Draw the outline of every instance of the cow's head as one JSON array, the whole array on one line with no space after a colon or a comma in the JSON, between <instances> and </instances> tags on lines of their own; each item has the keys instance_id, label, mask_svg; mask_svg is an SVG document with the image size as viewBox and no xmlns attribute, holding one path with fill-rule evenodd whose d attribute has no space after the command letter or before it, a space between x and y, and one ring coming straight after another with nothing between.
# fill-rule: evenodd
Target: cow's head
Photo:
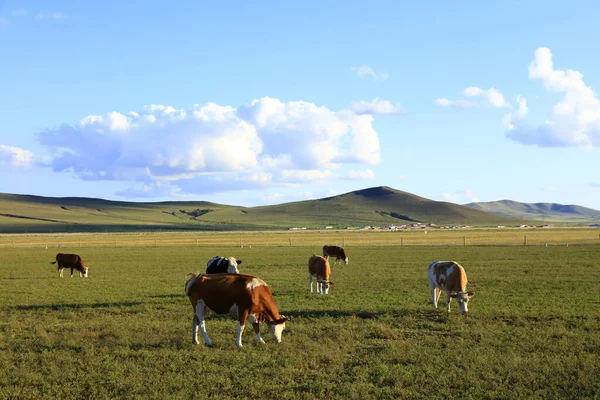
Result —
<instances>
[{"instance_id":1,"label":"cow's head","mask_svg":"<svg viewBox=\"0 0 600 400\"><path fill-rule=\"evenodd\" d=\"M459 311L464 314L466 315L468 312L468 305L469 299L476 293L474 292L457 292L459 293L452 294L451 297L456 298L458 303Z\"/></svg>"},{"instance_id":2,"label":"cow's head","mask_svg":"<svg viewBox=\"0 0 600 400\"><path fill-rule=\"evenodd\" d=\"M348 264L349 260L347 256L343 259L343 260L346 266Z\"/></svg>"},{"instance_id":3,"label":"cow's head","mask_svg":"<svg viewBox=\"0 0 600 400\"><path fill-rule=\"evenodd\" d=\"M330 284L331 285L333 285L333 282L326 280L322 280L321 283L321 293L324 294L328 294Z\"/></svg>"},{"instance_id":4,"label":"cow's head","mask_svg":"<svg viewBox=\"0 0 600 400\"><path fill-rule=\"evenodd\" d=\"M232 273L239 274L238 265L242 263L242 260L236 260L234 257L230 257L227 259L228 261L227 273Z\"/></svg>"},{"instance_id":5,"label":"cow's head","mask_svg":"<svg viewBox=\"0 0 600 400\"><path fill-rule=\"evenodd\" d=\"M87 267L83 266L80 272L80 276L85 277L83 278L88 278L88 271L89 269Z\"/></svg>"},{"instance_id":6,"label":"cow's head","mask_svg":"<svg viewBox=\"0 0 600 400\"><path fill-rule=\"evenodd\" d=\"M280 315L280 319L269 322L268 321L270 335L277 343L281 343L281 341L282 333L285 327L285 322L289 320L290 319L284 316L285 315Z\"/></svg>"}]
</instances>

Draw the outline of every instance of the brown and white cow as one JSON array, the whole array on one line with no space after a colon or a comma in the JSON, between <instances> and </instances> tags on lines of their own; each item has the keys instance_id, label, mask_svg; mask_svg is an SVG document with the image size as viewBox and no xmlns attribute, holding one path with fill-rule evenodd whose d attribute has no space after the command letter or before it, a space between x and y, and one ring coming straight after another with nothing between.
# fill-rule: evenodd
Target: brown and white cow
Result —
<instances>
[{"instance_id":1,"label":"brown and white cow","mask_svg":"<svg viewBox=\"0 0 600 400\"><path fill-rule=\"evenodd\" d=\"M214 256L208 261L207 265L206 274L225 273L235 273L239 274L238 265L242 263L242 260L238 260L233 257L227 257Z\"/></svg>"},{"instance_id":2,"label":"brown and white cow","mask_svg":"<svg viewBox=\"0 0 600 400\"><path fill-rule=\"evenodd\" d=\"M442 290L446 291L447 307L447 311L450 312L450 304L451 298L457 298L458 305L460 313L468 314L468 309L467 305L469 300L475 293L466 291L467 280L467 276L463 267L459 264L453 261L436 261L429 266L428 273L428 277L434 309L438 309L438 301Z\"/></svg>"},{"instance_id":3,"label":"brown and white cow","mask_svg":"<svg viewBox=\"0 0 600 400\"><path fill-rule=\"evenodd\" d=\"M333 264L337 264L339 260L342 260L347 265L349 260L344 249L342 247L338 246L328 245L324 245L323 248L323 257L335 256L336 258Z\"/></svg>"},{"instance_id":4,"label":"brown and white cow","mask_svg":"<svg viewBox=\"0 0 600 400\"><path fill-rule=\"evenodd\" d=\"M327 258L323 257L314 254L308 259L309 284L310 292L313 293L313 276L316 281L316 289L317 293L322 294L328 294L329 286L334 284L329 280L330 276L331 270L329 262Z\"/></svg>"},{"instance_id":5,"label":"brown and white cow","mask_svg":"<svg viewBox=\"0 0 600 400\"><path fill-rule=\"evenodd\" d=\"M199 326L206 345L212 347L212 343L207 334L205 327L205 314L210 310L220 315L238 312L238 324L236 345L242 348L242 334L245 327L245 321L252 323L258 343L265 343L260 334L259 323L265 322L269 325L270 335L277 343L281 343L281 336L288 318L280 314L275 303L269 286L260 279L249 275L222 273L218 274L193 274L188 274L189 278L185 287L186 294L189 298L195 313L192 322L192 340L194 344L198 344L197 332Z\"/></svg>"},{"instance_id":6,"label":"brown and white cow","mask_svg":"<svg viewBox=\"0 0 600 400\"><path fill-rule=\"evenodd\" d=\"M84 264L81 257L76 254L71 254L57 253L55 261L51 262L52 265L58 263L58 267L59 277L62 278L63 276L63 270L66 268L70 269L71 277L73 277L73 271L75 270L79 271L80 277L88 278L88 268Z\"/></svg>"}]
</instances>

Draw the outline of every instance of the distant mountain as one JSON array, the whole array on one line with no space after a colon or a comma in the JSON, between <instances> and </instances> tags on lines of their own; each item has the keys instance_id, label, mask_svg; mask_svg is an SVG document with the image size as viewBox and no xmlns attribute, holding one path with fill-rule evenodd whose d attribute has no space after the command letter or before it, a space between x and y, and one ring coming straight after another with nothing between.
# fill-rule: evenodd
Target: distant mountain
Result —
<instances>
[{"instance_id":1,"label":"distant mountain","mask_svg":"<svg viewBox=\"0 0 600 400\"><path fill-rule=\"evenodd\" d=\"M68 197L63 198L8 194L0 194L0 232L59 232L166 230L235 230L280 229L290 227L317 228L330 225L335 228L399 225L417 223L431 223L449 225L472 225L476 226L517 225L520 220L492 214L474 208L446 202L438 202L388 187L383 186L365 189L327 198L256 207L240 207L207 202L132 202L114 201L92 198Z\"/></svg>"},{"instance_id":2,"label":"distant mountain","mask_svg":"<svg viewBox=\"0 0 600 400\"><path fill-rule=\"evenodd\" d=\"M502 201L482 202L478 202L466 204L465 206L481 211L496 215L514 218L551 222L564 222L577 223L600 222L600 211L576 205L563 205L555 203L525 203L509 200L500 200Z\"/></svg>"}]
</instances>

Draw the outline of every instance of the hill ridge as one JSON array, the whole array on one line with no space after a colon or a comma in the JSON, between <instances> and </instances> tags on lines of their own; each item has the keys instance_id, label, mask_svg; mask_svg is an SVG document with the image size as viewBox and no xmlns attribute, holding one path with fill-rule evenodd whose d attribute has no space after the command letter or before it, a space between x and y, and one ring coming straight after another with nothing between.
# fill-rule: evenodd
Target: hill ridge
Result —
<instances>
[{"instance_id":1,"label":"hill ridge","mask_svg":"<svg viewBox=\"0 0 600 400\"><path fill-rule=\"evenodd\" d=\"M502 214L488 212L485 205L465 205L433 200L386 186L376 186L319 199L298 201L265 206L246 207L198 201L129 202L83 197L50 197L0 193L0 232L47 231L65 230L78 231L114 230L118 231L139 230L237 230L280 229L294 227L320 228L327 226L338 228L399 225L417 223L428 223L442 225L471 225L476 226L517 225L522 222L536 220L534 213ZM561 215L561 207L548 206L547 214L556 218ZM510 210L511 203L499 203ZM538 206L541 213L544 206Z\"/></svg>"}]
</instances>

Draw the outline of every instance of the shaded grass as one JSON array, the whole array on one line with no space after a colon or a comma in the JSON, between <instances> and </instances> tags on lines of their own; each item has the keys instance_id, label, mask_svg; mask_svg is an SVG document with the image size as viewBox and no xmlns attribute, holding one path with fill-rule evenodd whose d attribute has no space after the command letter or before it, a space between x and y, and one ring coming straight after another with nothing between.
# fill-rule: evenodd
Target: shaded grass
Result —
<instances>
[{"instance_id":1,"label":"shaded grass","mask_svg":"<svg viewBox=\"0 0 600 400\"><path fill-rule=\"evenodd\" d=\"M43 249L0 249L0 284L3 299L0 314L0 398L147 398L251 398L313 399L332 398L597 398L600 388L600 324L598 292L600 246L540 247L431 247L359 246L349 248L350 265L333 267L332 279L335 283L328 297L307 293L306 261L316 246L291 247L129 248L85 248L80 252L90 269L90 279L57 278L56 267L49 264L55 252ZM215 254L235 256L242 259L241 272L262 277L271 287L280 310L292 318L283 334L283 344L259 346L247 326L242 350L234 347L236 324L231 317L211 317L206 324L215 348L191 345L191 307L183 292L186 272L204 270L207 260ZM438 259L454 259L462 263L469 276L469 289L477 293L470 303L470 317L459 316L454 302L451 315L431 309L426 277L427 264Z\"/></svg>"}]
</instances>

